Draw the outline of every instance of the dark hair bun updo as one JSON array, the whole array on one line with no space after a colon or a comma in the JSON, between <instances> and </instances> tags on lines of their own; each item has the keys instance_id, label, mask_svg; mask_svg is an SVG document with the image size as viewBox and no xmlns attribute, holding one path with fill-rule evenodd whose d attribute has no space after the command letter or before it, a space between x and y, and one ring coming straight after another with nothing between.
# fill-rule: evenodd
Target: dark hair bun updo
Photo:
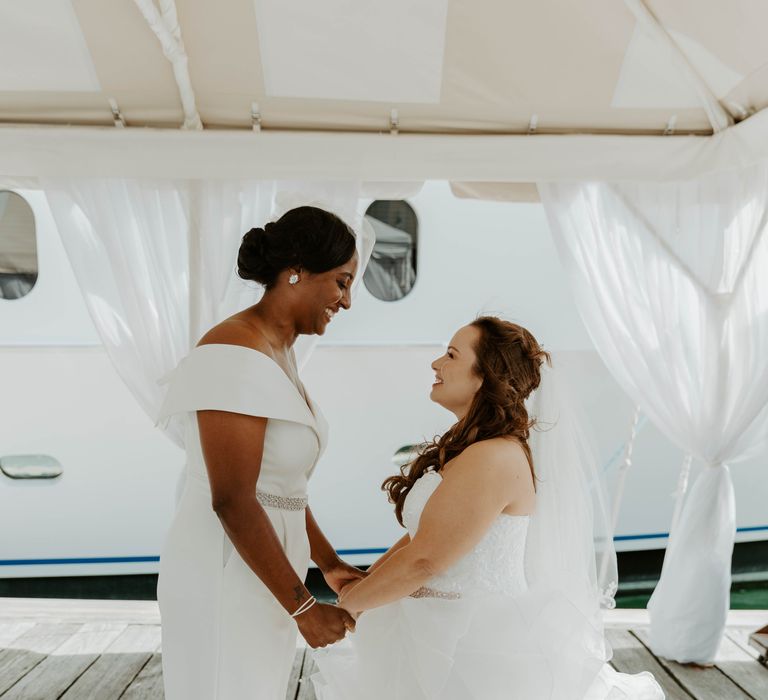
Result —
<instances>
[{"instance_id":1,"label":"dark hair bun updo","mask_svg":"<svg viewBox=\"0 0 768 700\"><path fill-rule=\"evenodd\" d=\"M264 228L253 228L244 235L238 253L237 268L239 277L264 285L268 289L274 285L280 273L287 268L299 268L314 273L322 273L342 265L351 259L355 251L355 236L350 227L336 215L317 207L303 206L288 211L275 222L266 224Z\"/></svg>"}]
</instances>

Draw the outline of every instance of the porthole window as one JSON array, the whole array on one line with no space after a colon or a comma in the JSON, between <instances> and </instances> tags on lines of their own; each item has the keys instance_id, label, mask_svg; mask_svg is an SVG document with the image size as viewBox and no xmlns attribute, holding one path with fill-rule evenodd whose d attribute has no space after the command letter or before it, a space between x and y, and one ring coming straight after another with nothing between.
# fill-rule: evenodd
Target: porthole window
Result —
<instances>
[{"instance_id":1,"label":"porthole window","mask_svg":"<svg viewBox=\"0 0 768 700\"><path fill-rule=\"evenodd\" d=\"M31 291L37 280L38 273L36 235L34 215L31 208L24 198L13 192L0 190L0 299L12 300L22 298Z\"/></svg>"},{"instance_id":2,"label":"porthole window","mask_svg":"<svg viewBox=\"0 0 768 700\"><path fill-rule=\"evenodd\" d=\"M415 211L407 202L400 200L379 200L372 203L366 211L366 218L376 233L376 243L364 275L364 283L369 292L379 299L385 301L396 301L406 296L415 284L417 271L418 223Z\"/></svg>"}]
</instances>

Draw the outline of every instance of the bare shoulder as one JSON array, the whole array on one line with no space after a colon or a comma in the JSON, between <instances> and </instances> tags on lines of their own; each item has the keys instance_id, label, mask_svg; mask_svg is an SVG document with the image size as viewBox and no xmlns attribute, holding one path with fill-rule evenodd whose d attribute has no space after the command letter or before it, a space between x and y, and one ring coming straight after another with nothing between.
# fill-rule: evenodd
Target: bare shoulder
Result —
<instances>
[{"instance_id":1,"label":"bare shoulder","mask_svg":"<svg viewBox=\"0 0 768 700\"><path fill-rule=\"evenodd\" d=\"M482 460L490 463L510 466L518 463L527 464L527 457L521 444L513 438L499 437L475 442L463 451L461 455L473 460Z\"/></svg>"},{"instance_id":2,"label":"bare shoulder","mask_svg":"<svg viewBox=\"0 0 768 700\"><path fill-rule=\"evenodd\" d=\"M271 356L272 350L264 337L255 326L236 317L232 317L223 321L206 332L197 345L221 344L238 345L258 350Z\"/></svg>"},{"instance_id":3,"label":"bare shoulder","mask_svg":"<svg viewBox=\"0 0 768 700\"><path fill-rule=\"evenodd\" d=\"M530 469L525 451L518 441L510 438L499 437L475 442L468 447L450 463L449 473L471 471L476 478L481 473L486 473L490 476L511 477L517 477L530 474Z\"/></svg>"},{"instance_id":4,"label":"bare shoulder","mask_svg":"<svg viewBox=\"0 0 768 700\"><path fill-rule=\"evenodd\" d=\"M467 448L444 468L446 481L454 488L465 494L493 494L504 502L503 512L511 515L526 514L531 512L535 495L535 487L525 451L519 442L510 438L495 438L477 442Z\"/></svg>"}]
</instances>

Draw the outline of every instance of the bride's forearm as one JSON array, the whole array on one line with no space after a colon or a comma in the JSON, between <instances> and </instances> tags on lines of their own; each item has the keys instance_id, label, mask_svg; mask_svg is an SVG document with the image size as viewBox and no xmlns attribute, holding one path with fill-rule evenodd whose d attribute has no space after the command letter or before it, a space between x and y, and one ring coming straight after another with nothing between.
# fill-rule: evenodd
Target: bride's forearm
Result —
<instances>
[{"instance_id":1,"label":"bride's forearm","mask_svg":"<svg viewBox=\"0 0 768 700\"><path fill-rule=\"evenodd\" d=\"M407 533L394 544L371 565L367 570L369 574L376 570L378 570L384 562L388 560L392 555L410 542L410 535Z\"/></svg>"},{"instance_id":2,"label":"bride's forearm","mask_svg":"<svg viewBox=\"0 0 768 700\"><path fill-rule=\"evenodd\" d=\"M348 593L340 598L339 604L351 612L356 613L382 606L408 596L426 583L435 573L429 560L422 556L412 546L407 544L393 554L374 572L350 589Z\"/></svg>"}]
</instances>

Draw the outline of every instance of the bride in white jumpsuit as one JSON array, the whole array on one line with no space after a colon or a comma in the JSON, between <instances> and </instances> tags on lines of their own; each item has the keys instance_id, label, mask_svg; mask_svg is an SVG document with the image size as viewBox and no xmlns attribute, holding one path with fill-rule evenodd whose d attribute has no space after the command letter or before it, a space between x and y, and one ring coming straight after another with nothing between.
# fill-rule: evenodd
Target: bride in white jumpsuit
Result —
<instances>
[{"instance_id":1,"label":"bride in white jumpsuit","mask_svg":"<svg viewBox=\"0 0 768 700\"><path fill-rule=\"evenodd\" d=\"M318 564L333 589L363 574L339 560L307 508L307 483L326 443L327 425L315 403L310 399L298 377L292 345L299 333L322 333L336 311L350 308L349 288L357 268L356 240L346 225L330 213L309 206L289 211L275 224L249 231L243 239L238 260L239 276L261 282L267 288L262 301L214 327L169 376L168 389L159 419L181 414L185 419L187 458L184 489L161 558L158 598L162 621L162 657L166 700L283 700L295 653L298 630L311 646L323 646L341 638L355 623L341 608L316 603L303 584L311 558Z\"/></svg>"}]
</instances>

